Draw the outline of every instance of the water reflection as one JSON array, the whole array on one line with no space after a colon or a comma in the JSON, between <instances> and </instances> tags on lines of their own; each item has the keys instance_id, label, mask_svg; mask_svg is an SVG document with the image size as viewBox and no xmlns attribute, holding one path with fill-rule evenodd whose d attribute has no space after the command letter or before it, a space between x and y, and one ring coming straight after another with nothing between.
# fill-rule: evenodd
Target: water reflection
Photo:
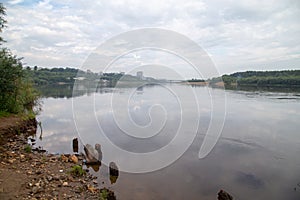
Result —
<instances>
[{"instance_id":1,"label":"water reflection","mask_svg":"<svg viewBox=\"0 0 300 200\"><path fill-rule=\"evenodd\" d=\"M236 181L241 184L254 189L262 189L263 186L264 188L264 181L260 179L260 178L253 174L252 173L238 172L237 174Z\"/></svg>"},{"instance_id":2,"label":"water reflection","mask_svg":"<svg viewBox=\"0 0 300 200\"><path fill-rule=\"evenodd\" d=\"M283 91L278 92L227 91L227 113L225 125L220 139L212 152L205 159L199 160L197 158L199 147L202 143L211 118L210 108L204 106L211 101L205 94L203 87L195 87L201 113L198 134L194 142L184 155L172 165L159 171L146 174L128 174L118 170L118 176L113 177L109 166L90 166L98 177L98 182L112 187L119 194L119 199L200 199L205 200L216 199L216 194L221 188L230 193L236 199L243 199L247 200L256 199L285 199L296 200L300 199L300 190L298 185L300 181L300 137L299 133L300 101L296 99L286 99L290 97L299 98L299 93L295 92L287 93ZM44 102L43 111L38 118L43 124L43 141L36 139L36 145L40 146L52 153L69 153L73 151L71 143L74 138L78 137L73 119L71 99L61 98L45 98ZM150 151L165 145L169 140L168 135L160 137L149 142L134 141L122 135L112 122L107 105L103 104L114 89L104 87L99 89L93 97L86 96L75 97L84 103L94 97L99 104L99 118L105 122L105 128L113 142L122 148L134 151ZM98 160L100 152L96 150L95 141L100 142L102 155L106 157L105 144L101 144L101 138L93 131L98 129L95 124L89 123L90 119L87 120L84 133L88 134L90 139L87 143L98 152ZM138 94L149 102L164 98L162 88L154 87L143 87ZM78 152L84 152L84 145L78 140ZM148 120L136 114L140 124L144 123L143 119ZM93 112L82 107L81 109L89 115ZM171 133L175 125L171 123L169 129ZM184 91L186 86L174 86L169 87L180 87ZM218 88L211 91L218 94ZM139 106L142 111L148 107ZM152 99L149 94L156 94ZM174 102L168 100L169 106ZM169 118L175 117L171 112ZM193 107L188 111L193 113Z\"/></svg>"}]
</instances>

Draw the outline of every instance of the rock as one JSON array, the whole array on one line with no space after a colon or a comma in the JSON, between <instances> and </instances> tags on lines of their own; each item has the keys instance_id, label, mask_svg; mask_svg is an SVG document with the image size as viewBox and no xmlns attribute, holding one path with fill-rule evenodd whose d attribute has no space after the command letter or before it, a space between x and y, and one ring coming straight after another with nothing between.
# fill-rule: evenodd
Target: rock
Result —
<instances>
[{"instance_id":1,"label":"rock","mask_svg":"<svg viewBox=\"0 0 300 200\"><path fill-rule=\"evenodd\" d=\"M101 162L102 158L102 155L101 148L100 144L96 144L94 149L90 144L86 144L84 147L84 149L86 156L86 163L89 164L95 164Z\"/></svg>"},{"instance_id":2,"label":"rock","mask_svg":"<svg viewBox=\"0 0 300 200\"><path fill-rule=\"evenodd\" d=\"M53 175L53 179L57 181L60 180L60 176L59 175L55 175L54 177Z\"/></svg>"},{"instance_id":3,"label":"rock","mask_svg":"<svg viewBox=\"0 0 300 200\"><path fill-rule=\"evenodd\" d=\"M9 158L8 163L13 164L14 163L16 159L10 159Z\"/></svg>"},{"instance_id":4,"label":"rock","mask_svg":"<svg viewBox=\"0 0 300 200\"><path fill-rule=\"evenodd\" d=\"M53 177L49 175L48 177L47 175L47 179L49 182L53 180Z\"/></svg>"},{"instance_id":5,"label":"rock","mask_svg":"<svg viewBox=\"0 0 300 200\"><path fill-rule=\"evenodd\" d=\"M52 194L54 196L58 196L60 194L56 191L53 191Z\"/></svg>"},{"instance_id":6,"label":"rock","mask_svg":"<svg viewBox=\"0 0 300 200\"><path fill-rule=\"evenodd\" d=\"M62 154L61 157L62 162L68 162L69 160L67 156L66 158L66 156Z\"/></svg>"},{"instance_id":7,"label":"rock","mask_svg":"<svg viewBox=\"0 0 300 200\"><path fill-rule=\"evenodd\" d=\"M87 186L89 192L90 191L92 193L97 193L98 191L98 189L90 185Z\"/></svg>"},{"instance_id":8,"label":"rock","mask_svg":"<svg viewBox=\"0 0 300 200\"><path fill-rule=\"evenodd\" d=\"M36 173L38 175L42 174L43 173L39 170L37 170Z\"/></svg>"},{"instance_id":9,"label":"rock","mask_svg":"<svg viewBox=\"0 0 300 200\"><path fill-rule=\"evenodd\" d=\"M63 182L62 186L63 185L64 186L68 186L68 182Z\"/></svg>"},{"instance_id":10,"label":"rock","mask_svg":"<svg viewBox=\"0 0 300 200\"><path fill-rule=\"evenodd\" d=\"M233 200L233 197L228 193L223 190L220 190L218 194L218 200Z\"/></svg>"},{"instance_id":11,"label":"rock","mask_svg":"<svg viewBox=\"0 0 300 200\"><path fill-rule=\"evenodd\" d=\"M112 161L109 165L109 170L110 180L111 184L117 183L116 182L117 180L119 175L119 171L117 165L113 162Z\"/></svg>"},{"instance_id":12,"label":"rock","mask_svg":"<svg viewBox=\"0 0 300 200\"><path fill-rule=\"evenodd\" d=\"M78 163L78 159L76 155L72 155L71 158L72 162L76 164Z\"/></svg>"},{"instance_id":13,"label":"rock","mask_svg":"<svg viewBox=\"0 0 300 200\"><path fill-rule=\"evenodd\" d=\"M64 172L62 171L64 170L59 170L60 173Z\"/></svg>"},{"instance_id":14,"label":"rock","mask_svg":"<svg viewBox=\"0 0 300 200\"><path fill-rule=\"evenodd\" d=\"M32 188L32 193L35 194L37 194L39 192L39 188L35 186Z\"/></svg>"}]
</instances>

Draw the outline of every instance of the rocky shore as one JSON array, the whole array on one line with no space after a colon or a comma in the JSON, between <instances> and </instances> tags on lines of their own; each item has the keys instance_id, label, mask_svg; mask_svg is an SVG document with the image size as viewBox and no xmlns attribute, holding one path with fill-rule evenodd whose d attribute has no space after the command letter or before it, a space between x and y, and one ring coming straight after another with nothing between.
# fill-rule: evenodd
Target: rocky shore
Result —
<instances>
[{"instance_id":1,"label":"rocky shore","mask_svg":"<svg viewBox=\"0 0 300 200\"><path fill-rule=\"evenodd\" d=\"M88 199L116 199L113 192L105 188L100 189L97 179L82 169L82 165L83 155L52 155L38 149L33 149L28 143L28 137L36 133L37 124L35 119L22 119L15 117L9 118L1 118L0 133L0 199Z\"/></svg>"}]
</instances>

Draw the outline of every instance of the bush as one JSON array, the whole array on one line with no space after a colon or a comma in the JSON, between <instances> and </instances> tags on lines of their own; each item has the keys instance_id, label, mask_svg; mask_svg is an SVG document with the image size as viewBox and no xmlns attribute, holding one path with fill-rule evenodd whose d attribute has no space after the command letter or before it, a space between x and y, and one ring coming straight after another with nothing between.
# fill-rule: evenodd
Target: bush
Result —
<instances>
[{"instance_id":1,"label":"bush","mask_svg":"<svg viewBox=\"0 0 300 200\"><path fill-rule=\"evenodd\" d=\"M13 113L22 113L27 111L31 111L36 103L37 103L38 95L37 91L33 87L31 81L26 77L24 71L22 67L21 59L18 58L10 53L10 51L4 48L0 50L0 86L1 84L0 91L1 94L0 99L0 111L4 112Z\"/></svg>"}]
</instances>

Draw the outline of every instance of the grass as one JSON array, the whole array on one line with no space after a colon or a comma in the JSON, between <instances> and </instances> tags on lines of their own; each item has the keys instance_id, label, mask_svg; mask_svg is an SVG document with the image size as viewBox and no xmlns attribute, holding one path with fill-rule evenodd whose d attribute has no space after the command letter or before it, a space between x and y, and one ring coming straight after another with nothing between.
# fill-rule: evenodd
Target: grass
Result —
<instances>
[{"instance_id":1,"label":"grass","mask_svg":"<svg viewBox=\"0 0 300 200\"><path fill-rule=\"evenodd\" d=\"M31 153L32 149L32 147L28 144L24 147L24 151L27 153Z\"/></svg>"},{"instance_id":2,"label":"grass","mask_svg":"<svg viewBox=\"0 0 300 200\"><path fill-rule=\"evenodd\" d=\"M102 200L116 200L116 197L113 191L110 191L110 190L106 188L102 188L101 190L100 188L99 199Z\"/></svg>"},{"instance_id":3,"label":"grass","mask_svg":"<svg viewBox=\"0 0 300 200\"><path fill-rule=\"evenodd\" d=\"M7 117L11 115L12 114L5 111L0 111L0 118L5 117Z\"/></svg>"},{"instance_id":4,"label":"grass","mask_svg":"<svg viewBox=\"0 0 300 200\"><path fill-rule=\"evenodd\" d=\"M75 176L81 176L85 175L86 172L81 168L83 167L79 165L75 165L71 167L70 174L74 175Z\"/></svg>"},{"instance_id":5,"label":"grass","mask_svg":"<svg viewBox=\"0 0 300 200\"><path fill-rule=\"evenodd\" d=\"M107 200L108 198L109 193L107 189L105 188L101 190L100 193L100 200Z\"/></svg>"}]
</instances>

